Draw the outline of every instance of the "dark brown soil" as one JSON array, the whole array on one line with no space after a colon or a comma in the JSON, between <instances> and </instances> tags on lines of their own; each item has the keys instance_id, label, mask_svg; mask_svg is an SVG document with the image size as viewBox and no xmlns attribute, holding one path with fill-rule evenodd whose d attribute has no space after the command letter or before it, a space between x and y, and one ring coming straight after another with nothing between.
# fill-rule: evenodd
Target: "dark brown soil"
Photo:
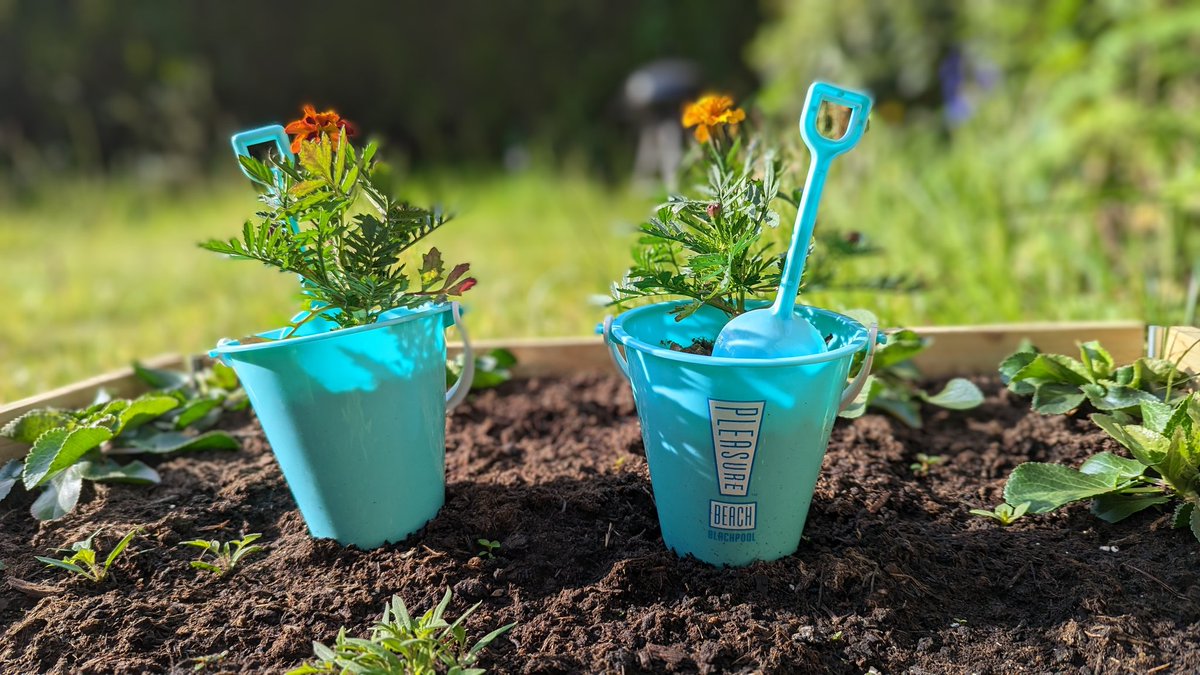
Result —
<instances>
[{"instance_id":1,"label":"dark brown soil","mask_svg":"<svg viewBox=\"0 0 1200 675\"><path fill-rule=\"evenodd\" d=\"M686 347L673 341L667 341L664 343L670 350L699 355L711 356L714 346L714 341L704 338L693 338L691 344Z\"/></svg>"},{"instance_id":2,"label":"dark brown soil","mask_svg":"<svg viewBox=\"0 0 1200 675\"><path fill-rule=\"evenodd\" d=\"M991 381L979 381L990 394L985 406L966 414L927 410L927 431L914 431L876 414L838 424L815 496L802 548L792 557L743 569L722 570L673 556L661 543L635 411L626 386L614 377L514 382L474 397L449 422L447 504L425 530L403 543L365 553L310 539L256 425L242 418L243 452L176 457L158 464L164 484L153 487L87 486L79 510L59 522L38 526L26 513L30 498L20 491L0 506L0 555L9 578L59 587L45 595L0 583L0 671L7 673L100 673L191 672L193 658L228 651L216 665L225 672L278 672L311 656L310 640L331 641L341 625L364 632L393 592L423 611L449 587L455 591L452 614L481 599L484 605L468 623L474 636L513 620L520 624L485 654L492 672L834 672L857 673L1174 672L1200 672L1200 548L1186 531L1169 530L1163 513L1145 512L1115 526L1096 521L1083 506L1025 519L1005 530L966 511L999 502L1003 477L1018 463L1029 459L1073 462L1114 445L1085 419L1038 416ZM115 579L96 586L48 571L31 557L82 537L100 525L112 536L138 525L146 531L117 566ZM197 537L228 539L244 532L262 532L269 551L221 581L188 568L193 554L178 542ZM915 477L909 467L918 451L948 457L925 477ZM502 542L495 560L477 558L480 536Z\"/></svg>"}]
</instances>

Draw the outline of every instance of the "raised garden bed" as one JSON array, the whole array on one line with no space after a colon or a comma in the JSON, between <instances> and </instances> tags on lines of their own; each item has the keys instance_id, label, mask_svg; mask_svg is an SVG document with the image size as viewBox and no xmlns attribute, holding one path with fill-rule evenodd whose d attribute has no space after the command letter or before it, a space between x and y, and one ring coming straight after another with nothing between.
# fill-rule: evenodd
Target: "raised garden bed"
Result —
<instances>
[{"instance_id":1,"label":"raised garden bed","mask_svg":"<svg viewBox=\"0 0 1200 675\"><path fill-rule=\"evenodd\" d=\"M247 412L224 424L244 441L241 452L193 454L156 463L164 481L154 488L88 485L78 508L62 520L40 525L28 516L30 497L19 490L0 506L0 557L7 565L0 591L0 661L6 672L191 672L196 657L226 653L209 662L209 672L279 672L311 656L311 640L330 641L343 624L356 633L368 627L394 592L422 612L453 588L452 615L478 600L484 603L467 624L474 635L514 620L519 625L491 646L482 663L497 672L867 672L1189 672L1200 669L1200 551L1187 531L1166 531L1165 517L1151 509L1113 526L1095 520L1082 506L1022 520L1007 529L970 515L967 509L995 504L1008 471L1026 460L1077 462L1116 443L1084 418L1038 416L990 375L975 378L989 396L983 407L963 413L927 409L925 430L913 430L879 414L837 423L797 555L726 571L671 555L660 539L636 414L626 382L608 373L602 345L561 342L551 349L521 345L527 377L470 397L447 424L447 505L425 529L404 542L365 553L310 539L256 423ZM927 373L984 372L1025 333L1052 350L1098 336L1115 352L1141 350L1140 327L1078 327L1053 329L945 330L924 364ZM145 528L109 581L96 587L49 572L32 558L103 527L113 533ZM222 580L189 568L195 553L176 545L185 539L234 537L260 531L269 549ZM908 468L919 452L948 456L922 478ZM494 560L480 558L479 537L500 541Z\"/></svg>"}]
</instances>

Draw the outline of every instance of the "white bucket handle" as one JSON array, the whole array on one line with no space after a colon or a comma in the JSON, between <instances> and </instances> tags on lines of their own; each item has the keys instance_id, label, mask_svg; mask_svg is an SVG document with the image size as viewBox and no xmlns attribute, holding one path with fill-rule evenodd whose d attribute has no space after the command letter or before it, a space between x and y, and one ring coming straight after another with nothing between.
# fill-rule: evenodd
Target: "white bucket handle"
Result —
<instances>
[{"instance_id":1,"label":"white bucket handle","mask_svg":"<svg viewBox=\"0 0 1200 675\"><path fill-rule=\"evenodd\" d=\"M620 352L616 341L611 332L612 316L606 316L603 325L603 335L610 352L612 358L619 371L624 375L628 381L630 378L627 360Z\"/></svg>"},{"instance_id":2,"label":"white bucket handle","mask_svg":"<svg viewBox=\"0 0 1200 675\"><path fill-rule=\"evenodd\" d=\"M851 383L846 387L840 401L839 412L843 411L853 403L865 385L871 369L877 346L878 326L875 322L869 326L868 345L868 350L859 373Z\"/></svg>"},{"instance_id":3,"label":"white bucket handle","mask_svg":"<svg viewBox=\"0 0 1200 675\"><path fill-rule=\"evenodd\" d=\"M461 308L459 302L451 302L451 309L454 325L457 329L461 337L463 345L463 369L454 385L447 391L445 397L447 415L454 410L466 397L470 391L475 369L475 360L467 331L461 319Z\"/></svg>"}]
</instances>

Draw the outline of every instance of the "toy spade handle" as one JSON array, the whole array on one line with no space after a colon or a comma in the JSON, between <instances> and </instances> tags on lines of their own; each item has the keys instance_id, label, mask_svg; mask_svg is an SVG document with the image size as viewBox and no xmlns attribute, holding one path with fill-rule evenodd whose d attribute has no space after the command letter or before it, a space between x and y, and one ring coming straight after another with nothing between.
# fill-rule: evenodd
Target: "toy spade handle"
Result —
<instances>
[{"instance_id":1,"label":"toy spade handle","mask_svg":"<svg viewBox=\"0 0 1200 675\"><path fill-rule=\"evenodd\" d=\"M275 124L235 133L231 138L231 144L236 158L239 158L239 167L243 174L255 182L260 182L240 163L240 157L251 157L250 148L263 143L273 143L281 159L290 163L295 161L295 156L291 151L288 137L283 126ZM263 186L269 189L282 190L283 178L278 169L272 168L277 183L273 186ZM289 226L294 233L299 231L298 223L293 219L289 218Z\"/></svg>"},{"instance_id":2,"label":"toy spade handle","mask_svg":"<svg viewBox=\"0 0 1200 675\"><path fill-rule=\"evenodd\" d=\"M281 159L290 162L294 162L294 156L290 149L288 137L281 125L275 124L236 133L231 138L231 143L236 157L251 156L249 149L253 146L265 143L273 143ZM244 167L240 167L243 173L252 180L256 179L248 173Z\"/></svg>"},{"instance_id":3,"label":"toy spade handle","mask_svg":"<svg viewBox=\"0 0 1200 675\"><path fill-rule=\"evenodd\" d=\"M801 135L806 144L815 156L822 156L829 160L852 149L863 135L872 105L872 99L867 94L842 88L823 82L815 82L808 91L801 119ZM850 118L845 132L839 139L830 139L821 134L817 127L821 105L826 102L850 109Z\"/></svg>"},{"instance_id":4,"label":"toy spade handle","mask_svg":"<svg viewBox=\"0 0 1200 675\"><path fill-rule=\"evenodd\" d=\"M780 284L779 294L772 308L773 313L778 319L791 320L815 226L817 212L829 167L833 159L853 148L864 133L872 102L868 95L821 82L815 82L808 91L800 122L801 136L811 152L810 168L801 200ZM830 139L822 136L817 127L821 106L825 101L851 109L848 127L840 139Z\"/></svg>"},{"instance_id":5,"label":"toy spade handle","mask_svg":"<svg viewBox=\"0 0 1200 675\"><path fill-rule=\"evenodd\" d=\"M467 331L461 317L461 305L457 302L452 302L451 308L454 324L460 334L463 345L463 369L454 385L448 390L445 396L447 415L464 400L470 391L475 369L475 361L473 351Z\"/></svg>"}]
</instances>

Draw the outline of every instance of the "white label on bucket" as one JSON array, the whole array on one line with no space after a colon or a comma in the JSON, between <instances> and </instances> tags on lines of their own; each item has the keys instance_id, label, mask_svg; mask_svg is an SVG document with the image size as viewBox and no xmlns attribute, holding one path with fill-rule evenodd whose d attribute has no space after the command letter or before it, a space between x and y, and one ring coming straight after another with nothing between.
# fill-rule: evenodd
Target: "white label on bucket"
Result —
<instances>
[{"instance_id":1,"label":"white label on bucket","mask_svg":"<svg viewBox=\"0 0 1200 675\"><path fill-rule=\"evenodd\" d=\"M755 502L742 504L722 502L710 499L710 527L725 530L753 530L756 526L756 509L757 505Z\"/></svg>"},{"instance_id":2,"label":"white label on bucket","mask_svg":"<svg viewBox=\"0 0 1200 675\"><path fill-rule=\"evenodd\" d=\"M719 494L731 496L747 496L765 403L766 402L734 402L709 399L709 407Z\"/></svg>"}]
</instances>

